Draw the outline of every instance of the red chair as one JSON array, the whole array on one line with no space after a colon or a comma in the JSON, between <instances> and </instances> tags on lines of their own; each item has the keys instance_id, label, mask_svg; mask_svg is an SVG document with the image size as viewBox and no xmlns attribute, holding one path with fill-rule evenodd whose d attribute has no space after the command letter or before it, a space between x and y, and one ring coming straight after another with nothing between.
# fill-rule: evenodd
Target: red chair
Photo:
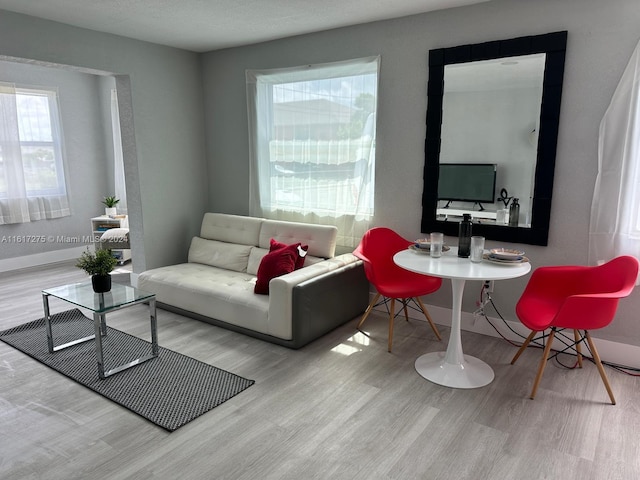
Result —
<instances>
[{"instance_id":1,"label":"red chair","mask_svg":"<svg viewBox=\"0 0 640 480\"><path fill-rule=\"evenodd\" d=\"M403 238L389 228L377 227L366 232L358 246L353 253L364 262L365 271L368 281L376 287L377 293L367 308L357 327L359 329L370 314L373 308L381 304L387 304L390 300L389 315L389 327L388 352L392 351L393 331L395 312L395 301L399 299L402 304L406 320L408 321L407 305L411 302L417 304L429 323L437 338L441 341L441 337L420 297L437 291L441 287L442 279L411 272L396 265L393 260L394 254L407 248L413 243ZM379 304L378 301L382 295L384 299Z\"/></svg>"},{"instance_id":2,"label":"red chair","mask_svg":"<svg viewBox=\"0 0 640 480\"><path fill-rule=\"evenodd\" d=\"M638 275L638 260L630 256L620 256L600 266L552 266L539 268L534 271L523 293L516 306L516 312L521 322L532 331L511 362L513 365L538 332L551 328L530 396L533 400L543 374L555 334L561 329L573 329L578 365L582 368L582 355L580 344L586 340L612 404L616 402L597 351L588 331L605 327L611 323L617 310L619 299L628 296L633 289ZM584 336L580 336L580 330L584 330Z\"/></svg>"}]
</instances>

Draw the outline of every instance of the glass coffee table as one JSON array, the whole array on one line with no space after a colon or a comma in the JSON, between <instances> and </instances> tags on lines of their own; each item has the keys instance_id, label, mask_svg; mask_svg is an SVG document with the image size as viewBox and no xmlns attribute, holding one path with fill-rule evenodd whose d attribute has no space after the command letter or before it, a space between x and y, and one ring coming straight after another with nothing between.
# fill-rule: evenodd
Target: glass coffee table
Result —
<instances>
[{"instance_id":1,"label":"glass coffee table","mask_svg":"<svg viewBox=\"0 0 640 480\"><path fill-rule=\"evenodd\" d=\"M156 302L155 295L130 286L114 283L110 291L105 293L95 293L90 282L59 286L42 290L45 322L49 352L53 353L80 343L95 339L96 351L99 377L103 379L158 356L157 324L156 317ZM118 310L138 304L148 301L151 327L151 353L104 372L104 357L102 337L107 335L106 314ZM53 336L49 303L49 297L56 298L93 312L94 334L89 336L77 339L61 345L55 345Z\"/></svg>"}]
</instances>

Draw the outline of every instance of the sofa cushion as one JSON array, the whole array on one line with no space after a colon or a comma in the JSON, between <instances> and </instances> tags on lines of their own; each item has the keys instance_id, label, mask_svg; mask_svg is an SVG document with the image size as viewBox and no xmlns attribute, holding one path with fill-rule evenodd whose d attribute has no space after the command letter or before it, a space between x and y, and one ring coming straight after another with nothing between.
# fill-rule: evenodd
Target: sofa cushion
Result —
<instances>
[{"instance_id":1,"label":"sofa cushion","mask_svg":"<svg viewBox=\"0 0 640 480\"><path fill-rule=\"evenodd\" d=\"M282 243L288 244L299 243L309 246L308 253L311 255L324 258L330 258L334 256L335 252L337 233L337 227L329 225L316 225L267 219L263 221L259 235L259 242L257 246L264 248L270 248L270 241L272 238Z\"/></svg>"},{"instance_id":2,"label":"sofa cushion","mask_svg":"<svg viewBox=\"0 0 640 480\"><path fill-rule=\"evenodd\" d=\"M269 253L268 249L257 247L251 249L249 257L247 268L247 273L252 275L257 276L258 269L263 257Z\"/></svg>"},{"instance_id":3,"label":"sofa cushion","mask_svg":"<svg viewBox=\"0 0 640 480\"><path fill-rule=\"evenodd\" d=\"M205 213L201 226L201 230L200 237L207 239L217 240L232 243L256 246L259 240L259 234L263 220L260 218L244 216L215 213Z\"/></svg>"},{"instance_id":4,"label":"sofa cushion","mask_svg":"<svg viewBox=\"0 0 640 480\"><path fill-rule=\"evenodd\" d=\"M246 245L235 244L213 240L209 240L198 237L194 237L189 250L188 259L188 263L198 263L239 272L247 272L247 268L250 252L253 247Z\"/></svg>"}]
</instances>

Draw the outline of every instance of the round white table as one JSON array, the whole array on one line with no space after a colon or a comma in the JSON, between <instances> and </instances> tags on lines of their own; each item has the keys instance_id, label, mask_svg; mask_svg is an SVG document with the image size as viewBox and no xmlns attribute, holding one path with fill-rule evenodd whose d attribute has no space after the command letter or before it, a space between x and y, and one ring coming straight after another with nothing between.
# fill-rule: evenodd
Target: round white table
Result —
<instances>
[{"instance_id":1,"label":"round white table","mask_svg":"<svg viewBox=\"0 0 640 480\"><path fill-rule=\"evenodd\" d=\"M467 258L457 257L457 248L453 247L439 258L432 258L428 254L407 249L394 255L394 262L401 267L414 272L444 278L450 278L452 285L452 319L450 337L446 352L433 352L420 356L415 363L416 371L425 378L437 384L455 388L478 388L488 384L494 379L494 372L488 364L474 357L463 354L461 339L461 313L463 292L466 280L498 280L516 278L527 274L531 269L530 263L508 264L500 264L491 262L486 259L479 263L473 263Z\"/></svg>"}]
</instances>

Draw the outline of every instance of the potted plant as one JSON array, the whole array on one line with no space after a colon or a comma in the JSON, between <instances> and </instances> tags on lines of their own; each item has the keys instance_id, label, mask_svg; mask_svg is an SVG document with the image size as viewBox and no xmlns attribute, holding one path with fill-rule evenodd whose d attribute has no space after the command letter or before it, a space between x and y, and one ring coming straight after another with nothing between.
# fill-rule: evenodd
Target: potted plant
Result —
<instances>
[{"instance_id":1,"label":"potted plant","mask_svg":"<svg viewBox=\"0 0 640 480\"><path fill-rule=\"evenodd\" d=\"M111 277L110 273L114 268L117 263L117 259L113 257L110 250L106 249L99 249L93 254L88 248L78 259L76 266L82 269L91 276L93 289L97 293L102 293L110 291L111 287Z\"/></svg>"},{"instance_id":2,"label":"potted plant","mask_svg":"<svg viewBox=\"0 0 640 480\"><path fill-rule=\"evenodd\" d=\"M120 200L114 196L108 196L101 202L106 206L105 211L106 215L111 217L116 215L117 213L116 205L118 204Z\"/></svg>"}]
</instances>

